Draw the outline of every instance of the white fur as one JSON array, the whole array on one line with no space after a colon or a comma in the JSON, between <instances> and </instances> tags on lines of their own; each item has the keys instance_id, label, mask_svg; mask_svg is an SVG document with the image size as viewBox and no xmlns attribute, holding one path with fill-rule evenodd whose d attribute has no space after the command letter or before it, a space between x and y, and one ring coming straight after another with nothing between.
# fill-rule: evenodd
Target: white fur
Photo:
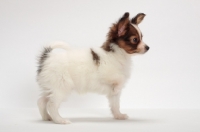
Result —
<instances>
[{"instance_id":1,"label":"white fur","mask_svg":"<svg viewBox=\"0 0 200 132\"><path fill-rule=\"evenodd\" d=\"M71 49L67 46L62 43L58 43L51 46L53 48L61 48L66 49L66 52L58 53L51 52L48 57L45 61L43 65L42 70L37 76L37 80L42 90L42 97L38 100L38 104L43 120L50 120L52 119L55 123L64 124L70 123L70 121L62 118L58 113L58 109L60 104L65 98L69 96L72 91L73 90L81 94L84 93L91 92L106 95L109 101L112 113L116 119L126 119L128 116L125 114L121 114L119 102L121 91L130 74L131 59L131 55L126 53L123 49L119 48L116 44L111 44L114 52L109 52L105 51L101 48L91 48L100 58L100 63L98 66L92 58L91 49Z\"/></svg>"}]
</instances>

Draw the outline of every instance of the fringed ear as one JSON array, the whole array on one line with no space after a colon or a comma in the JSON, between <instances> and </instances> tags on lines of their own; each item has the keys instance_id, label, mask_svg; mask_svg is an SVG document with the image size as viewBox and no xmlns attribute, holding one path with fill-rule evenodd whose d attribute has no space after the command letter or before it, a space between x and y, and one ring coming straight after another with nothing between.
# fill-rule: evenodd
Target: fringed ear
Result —
<instances>
[{"instance_id":1,"label":"fringed ear","mask_svg":"<svg viewBox=\"0 0 200 132\"><path fill-rule=\"evenodd\" d=\"M137 25L141 23L143 19L146 15L144 13L141 13L137 14L133 19L132 17L131 23L136 24Z\"/></svg>"},{"instance_id":2,"label":"fringed ear","mask_svg":"<svg viewBox=\"0 0 200 132\"><path fill-rule=\"evenodd\" d=\"M125 35L125 34L127 30L128 24L130 23L129 18L129 13L127 12L123 15L122 19L121 17L117 24L118 25L117 29L118 28L117 32L118 30L118 37L120 37L124 35Z\"/></svg>"}]
</instances>

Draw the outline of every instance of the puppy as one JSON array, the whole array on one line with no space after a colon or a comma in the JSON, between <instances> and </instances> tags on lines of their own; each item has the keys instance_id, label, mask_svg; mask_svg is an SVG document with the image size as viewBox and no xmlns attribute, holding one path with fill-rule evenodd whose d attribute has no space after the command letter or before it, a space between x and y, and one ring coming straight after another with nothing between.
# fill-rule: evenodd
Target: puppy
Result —
<instances>
[{"instance_id":1,"label":"puppy","mask_svg":"<svg viewBox=\"0 0 200 132\"><path fill-rule=\"evenodd\" d=\"M120 95L123 87L130 75L131 65L131 56L137 53L142 54L148 51L149 47L143 42L142 38L142 34L138 26L141 22L146 14L140 13L130 20L129 17L129 13L125 13L119 20L119 21L112 25L108 33L106 42L102 46L98 48L92 48L83 50L71 49L64 43L54 43L54 44L44 48L43 52L39 59L39 65L37 73L37 81L42 91L41 97L38 100L38 104L39 110L43 120L52 120L56 123L61 124L67 124L71 122L63 118L59 115L58 110L59 106L64 99L69 96L72 91L75 91L82 94L83 93L92 92L104 95L107 97L110 105L111 111L115 119L123 120L129 117L125 114L120 113ZM55 53L51 51L56 48L61 48L67 50L63 53Z\"/></svg>"}]
</instances>

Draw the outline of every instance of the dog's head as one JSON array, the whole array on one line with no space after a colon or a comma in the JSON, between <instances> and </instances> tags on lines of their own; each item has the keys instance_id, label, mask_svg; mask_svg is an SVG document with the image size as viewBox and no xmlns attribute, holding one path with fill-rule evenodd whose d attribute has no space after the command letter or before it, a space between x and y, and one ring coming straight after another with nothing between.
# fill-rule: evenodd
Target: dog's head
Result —
<instances>
[{"instance_id":1,"label":"dog's head","mask_svg":"<svg viewBox=\"0 0 200 132\"><path fill-rule=\"evenodd\" d=\"M120 48L122 48L129 54L138 53L142 54L148 51L149 50L149 46L148 46L142 41L143 36L138 26L142 21L145 16L145 14L144 13L140 13L138 14L130 20L129 17L129 13L125 13L119 20L117 23L113 24L113 25L110 29L109 33L108 34L108 42L117 44ZM108 48L107 50L109 50Z\"/></svg>"}]
</instances>

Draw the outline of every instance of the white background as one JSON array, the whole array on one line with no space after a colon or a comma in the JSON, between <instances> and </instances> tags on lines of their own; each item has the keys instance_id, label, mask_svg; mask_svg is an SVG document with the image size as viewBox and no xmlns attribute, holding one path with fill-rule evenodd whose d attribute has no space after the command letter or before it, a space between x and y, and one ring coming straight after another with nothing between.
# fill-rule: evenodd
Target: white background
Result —
<instances>
[{"instance_id":1,"label":"white background","mask_svg":"<svg viewBox=\"0 0 200 132\"><path fill-rule=\"evenodd\" d=\"M122 94L121 104L122 108L187 108L191 109L200 108L200 36L200 1L196 0L130 0L99 0L97 1L91 0L10 0L1 0L0 3L0 88L0 107L7 108L35 108L37 99L40 92L35 79L37 67L36 60L36 56L40 53L42 46L50 42L60 40L68 42L72 47L85 47L96 46L100 47L105 40L108 30L112 23L117 21L125 12L130 12L130 17L134 16L141 11L147 15L142 23L139 25L144 35L143 39L151 48L147 54L133 57L134 65L132 75ZM79 96L75 94L62 106L68 108L108 108L107 99L103 96L91 94L83 95Z\"/></svg>"}]
</instances>

